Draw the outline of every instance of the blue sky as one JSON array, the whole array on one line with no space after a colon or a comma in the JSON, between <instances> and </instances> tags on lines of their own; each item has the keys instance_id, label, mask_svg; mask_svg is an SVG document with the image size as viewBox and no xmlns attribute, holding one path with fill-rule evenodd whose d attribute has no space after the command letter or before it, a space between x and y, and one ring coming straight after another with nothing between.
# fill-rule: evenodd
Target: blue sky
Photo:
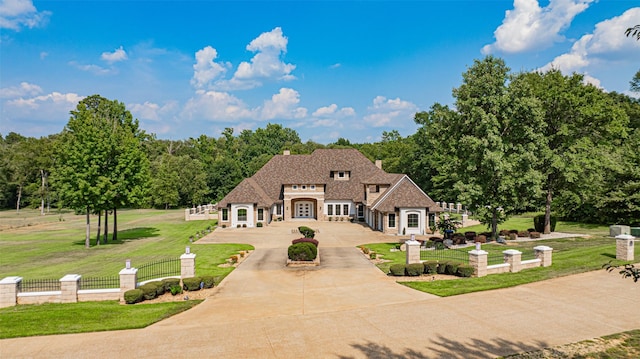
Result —
<instances>
[{"instance_id":1,"label":"blue sky","mask_svg":"<svg viewBox=\"0 0 640 359\"><path fill-rule=\"evenodd\" d=\"M588 81L608 91L629 93L629 81L640 68L640 42L624 36L624 29L640 23L640 7L637 1L616 0L412 1L64 1L0 0L0 133L17 132L27 136L43 136L60 132L68 121L70 112L83 97L96 94L123 102L145 130L165 139L185 139L203 134L217 138L225 127L254 130L271 122L295 129L303 139L327 144L343 137L357 143L378 141L383 131L397 130L405 136L415 132L414 114L436 103L452 104L451 90L461 84L461 75L474 61L490 54L503 58L513 71L529 71L557 67L566 73L581 72Z\"/></svg>"}]
</instances>

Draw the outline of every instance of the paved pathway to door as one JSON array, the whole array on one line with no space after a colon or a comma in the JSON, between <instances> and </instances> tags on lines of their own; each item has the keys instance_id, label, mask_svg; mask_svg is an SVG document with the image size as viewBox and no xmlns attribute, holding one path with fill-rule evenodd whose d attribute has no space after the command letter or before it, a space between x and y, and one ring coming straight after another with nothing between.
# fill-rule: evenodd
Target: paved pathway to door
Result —
<instances>
[{"instance_id":1,"label":"paved pathway to door","mask_svg":"<svg viewBox=\"0 0 640 359\"><path fill-rule=\"evenodd\" d=\"M303 358L486 358L582 340L640 327L640 286L613 274L599 271L506 289L442 298L411 290L398 284L381 272L353 247L357 244L395 240L352 223L310 223L311 228L319 228L322 265L318 268L295 269L285 268L286 246L299 235L291 234L291 228L303 223L281 222L265 228L219 230L202 241L209 242L239 242L255 244L256 249L223 283L206 301L193 309L141 330L135 330L0 340L0 357L104 358L108 357Z\"/></svg>"}]
</instances>

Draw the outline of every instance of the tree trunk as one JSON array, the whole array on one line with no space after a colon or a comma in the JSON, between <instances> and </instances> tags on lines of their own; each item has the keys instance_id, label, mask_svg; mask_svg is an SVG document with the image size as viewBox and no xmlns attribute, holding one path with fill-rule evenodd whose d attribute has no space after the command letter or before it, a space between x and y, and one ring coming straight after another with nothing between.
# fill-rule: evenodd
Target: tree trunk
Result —
<instances>
[{"instance_id":1,"label":"tree trunk","mask_svg":"<svg viewBox=\"0 0 640 359\"><path fill-rule=\"evenodd\" d=\"M19 213L20 207L21 198L22 190L22 185L19 185L18 188L17 205L16 204L17 213Z\"/></svg>"},{"instance_id":2,"label":"tree trunk","mask_svg":"<svg viewBox=\"0 0 640 359\"><path fill-rule=\"evenodd\" d=\"M105 244L107 244L108 238L108 210L105 210L105 217L104 222L105 226L104 231L104 239L103 239Z\"/></svg>"},{"instance_id":3,"label":"tree trunk","mask_svg":"<svg viewBox=\"0 0 640 359\"><path fill-rule=\"evenodd\" d=\"M113 213L113 222L114 226L113 231L112 240L115 241L117 240L117 210L114 206Z\"/></svg>"},{"instance_id":4,"label":"tree trunk","mask_svg":"<svg viewBox=\"0 0 640 359\"><path fill-rule=\"evenodd\" d=\"M497 209L493 208L492 209L492 224L491 222L492 239L497 239L497 230L498 224Z\"/></svg>"},{"instance_id":5,"label":"tree trunk","mask_svg":"<svg viewBox=\"0 0 640 359\"><path fill-rule=\"evenodd\" d=\"M40 212L41 216L44 216L45 212L44 213L45 197L45 181L46 183L45 177L46 179L45 171L41 169L40 171L41 175L41 199Z\"/></svg>"},{"instance_id":6,"label":"tree trunk","mask_svg":"<svg viewBox=\"0 0 640 359\"><path fill-rule=\"evenodd\" d=\"M97 227L97 236L96 245L98 246L100 245L101 231L101 215L102 211L99 210L98 212Z\"/></svg>"},{"instance_id":7,"label":"tree trunk","mask_svg":"<svg viewBox=\"0 0 640 359\"><path fill-rule=\"evenodd\" d=\"M86 233L85 244L85 248L90 248L90 210L89 206L87 206L86 211Z\"/></svg>"},{"instance_id":8,"label":"tree trunk","mask_svg":"<svg viewBox=\"0 0 640 359\"><path fill-rule=\"evenodd\" d=\"M544 228L543 233L547 234L551 233L551 211L552 195L552 191L550 187L550 185L547 190L546 202L545 207L545 211Z\"/></svg>"}]
</instances>

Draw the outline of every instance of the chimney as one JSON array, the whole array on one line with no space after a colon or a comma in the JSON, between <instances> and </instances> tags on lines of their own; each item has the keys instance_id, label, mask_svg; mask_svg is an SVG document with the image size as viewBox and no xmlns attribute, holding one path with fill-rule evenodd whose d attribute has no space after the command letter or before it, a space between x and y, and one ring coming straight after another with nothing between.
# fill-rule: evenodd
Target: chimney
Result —
<instances>
[{"instance_id":1,"label":"chimney","mask_svg":"<svg viewBox=\"0 0 640 359\"><path fill-rule=\"evenodd\" d=\"M290 150L284 150L283 155L287 156L290 155Z\"/></svg>"},{"instance_id":2,"label":"chimney","mask_svg":"<svg viewBox=\"0 0 640 359\"><path fill-rule=\"evenodd\" d=\"M380 169L382 169L382 160L376 160L375 162L375 166L379 168Z\"/></svg>"}]
</instances>

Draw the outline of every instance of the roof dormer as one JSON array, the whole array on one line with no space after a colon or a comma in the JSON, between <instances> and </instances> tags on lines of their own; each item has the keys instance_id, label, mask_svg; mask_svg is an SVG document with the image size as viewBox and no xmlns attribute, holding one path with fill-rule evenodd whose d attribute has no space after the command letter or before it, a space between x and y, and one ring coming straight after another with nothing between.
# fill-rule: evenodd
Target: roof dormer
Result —
<instances>
[{"instance_id":1,"label":"roof dormer","mask_svg":"<svg viewBox=\"0 0 640 359\"><path fill-rule=\"evenodd\" d=\"M330 177L334 179L335 180L343 180L348 181L350 177L350 171L337 170L335 171L331 171Z\"/></svg>"}]
</instances>

